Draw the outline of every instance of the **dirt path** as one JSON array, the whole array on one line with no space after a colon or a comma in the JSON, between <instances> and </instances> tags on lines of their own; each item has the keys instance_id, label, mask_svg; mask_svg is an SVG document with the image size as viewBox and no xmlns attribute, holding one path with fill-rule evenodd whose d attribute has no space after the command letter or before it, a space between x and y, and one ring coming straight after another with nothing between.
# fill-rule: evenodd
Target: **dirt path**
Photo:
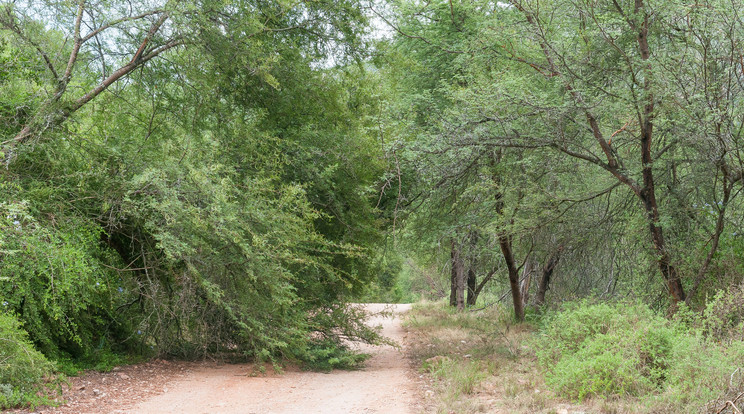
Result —
<instances>
[{"instance_id":1,"label":"dirt path","mask_svg":"<svg viewBox=\"0 0 744 414\"><path fill-rule=\"evenodd\" d=\"M146 413L181 413L185 414L218 413L274 413L278 414L341 413L375 413L398 414L413 413L415 388L410 384L408 363L401 352L391 347L364 348L364 352L374 353L363 370L355 371L335 371L330 374L296 371L262 377L248 377L245 366L233 365L197 370L187 377L170 384L168 391L153 398L143 401L131 409L119 412ZM384 335L400 342L404 338L399 317L391 318L373 317L370 323L374 325L382 324ZM370 312L380 312L385 305L375 304L366 306ZM398 314L409 309L411 305L396 305L392 309Z\"/></svg>"},{"instance_id":2,"label":"dirt path","mask_svg":"<svg viewBox=\"0 0 744 414\"><path fill-rule=\"evenodd\" d=\"M361 351L373 354L363 370L355 371L334 371L328 374L289 369L284 374L250 375L254 367L250 365L220 365L213 363L200 363L153 361L146 364L124 367L109 373L94 373L73 379L72 386L64 397L69 404L54 408L39 409L36 413L80 413L168 413L199 414L203 413L238 414L310 414L314 413L333 414L365 414L369 413L404 414L419 412L417 376L413 375L402 350L388 346L374 347L359 345ZM384 335L402 344L404 337L400 315L410 309L410 305L365 304L371 314L384 310L393 311L393 317L372 316L370 325L382 325Z\"/></svg>"}]
</instances>

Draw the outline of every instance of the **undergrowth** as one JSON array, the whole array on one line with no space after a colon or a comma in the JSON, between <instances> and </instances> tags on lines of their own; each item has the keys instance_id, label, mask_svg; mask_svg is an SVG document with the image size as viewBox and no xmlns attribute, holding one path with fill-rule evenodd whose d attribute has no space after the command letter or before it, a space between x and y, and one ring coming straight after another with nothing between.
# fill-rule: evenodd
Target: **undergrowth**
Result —
<instances>
[{"instance_id":1,"label":"undergrowth","mask_svg":"<svg viewBox=\"0 0 744 414\"><path fill-rule=\"evenodd\" d=\"M59 389L61 379L53 374L55 366L46 357L34 348L29 340L26 332L21 328L20 323L13 315L0 313L0 409L4 409L19 406L29 406L34 407L52 402L47 395Z\"/></svg>"},{"instance_id":2,"label":"undergrowth","mask_svg":"<svg viewBox=\"0 0 744 414\"><path fill-rule=\"evenodd\" d=\"M744 326L742 322L742 306L735 306L741 292L734 291L728 295L720 294L700 313L692 312L683 305L671 320L655 313L646 306L638 303L593 303L589 301L567 304L561 311L553 313L545 319L542 331L532 342L548 385L561 397L581 401L594 397L605 399L634 399L640 404L635 411L680 413L685 412L720 412L726 402L727 395L740 394L744 389L739 373L744 367ZM737 401L739 409L744 408L744 403Z\"/></svg>"},{"instance_id":3,"label":"undergrowth","mask_svg":"<svg viewBox=\"0 0 744 414\"><path fill-rule=\"evenodd\" d=\"M525 362L530 358L522 345L534 330L530 324L515 324L508 310L495 306L475 312L458 312L442 303L423 302L415 305L407 317L405 325L410 332L409 351L414 360L418 362L421 374L426 380L425 404L430 411L444 414L455 413L462 414L486 412L535 412L535 408L543 406L543 394L535 394L532 381L523 384L512 378L516 375L530 377L531 368Z\"/></svg>"},{"instance_id":4,"label":"undergrowth","mask_svg":"<svg viewBox=\"0 0 744 414\"><path fill-rule=\"evenodd\" d=\"M406 325L411 332L411 352L428 382L426 400L432 411L443 413L513 412L518 413L594 412L601 413L707 413L730 414L744 411L744 290L731 288L728 294L719 293L702 311L694 312L682 305L671 318L659 314L639 302L595 302L588 300L563 304L562 308L535 315L530 323L515 324L509 309L496 306L477 312L458 312L443 303L425 303L416 305L408 317Z\"/></svg>"},{"instance_id":5,"label":"undergrowth","mask_svg":"<svg viewBox=\"0 0 744 414\"><path fill-rule=\"evenodd\" d=\"M346 369L348 370L361 368L370 355L352 350L345 346L333 341L325 340L313 342L308 348L303 356L303 367L308 370L328 372L334 369Z\"/></svg>"}]
</instances>

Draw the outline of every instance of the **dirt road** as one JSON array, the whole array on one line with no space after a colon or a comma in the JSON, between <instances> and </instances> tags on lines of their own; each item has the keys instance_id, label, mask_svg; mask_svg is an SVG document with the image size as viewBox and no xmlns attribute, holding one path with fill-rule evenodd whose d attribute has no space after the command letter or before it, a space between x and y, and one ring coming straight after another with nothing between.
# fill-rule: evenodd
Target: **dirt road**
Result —
<instances>
[{"instance_id":1,"label":"dirt road","mask_svg":"<svg viewBox=\"0 0 744 414\"><path fill-rule=\"evenodd\" d=\"M206 367L194 369L191 373L168 384L166 392L144 400L135 405L113 411L120 413L172 413L195 414L209 413L304 414L318 413L329 414L360 414L374 413L397 414L413 413L416 400L416 388L411 381L408 364L400 350L387 346L383 347L363 347L364 351L373 354L363 370L355 371L334 371L328 374L298 371L255 377L248 376L249 367L244 365L226 365L219 367ZM392 318L372 317L369 323L373 325L382 324L384 335L400 342L403 335L399 314L409 309L411 305L391 305L396 315ZM372 304L367 306L370 312L379 312L386 305Z\"/></svg>"}]
</instances>

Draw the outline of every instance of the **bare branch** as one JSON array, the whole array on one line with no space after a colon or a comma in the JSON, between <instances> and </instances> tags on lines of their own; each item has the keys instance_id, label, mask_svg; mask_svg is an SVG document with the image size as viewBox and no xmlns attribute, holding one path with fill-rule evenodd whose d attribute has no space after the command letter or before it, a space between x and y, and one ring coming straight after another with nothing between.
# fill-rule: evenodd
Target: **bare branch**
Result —
<instances>
[{"instance_id":1,"label":"bare branch","mask_svg":"<svg viewBox=\"0 0 744 414\"><path fill-rule=\"evenodd\" d=\"M11 8L7 7L5 9L8 21L4 16L0 17L0 25L13 32L23 41L35 48L37 52L41 55L45 62L55 81L59 82L59 76L49 56L41 47L39 43L35 42L28 36L24 32L15 20L15 16L11 12Z\"/></svg>"},{"instance_id":2,"label":"bare branch","mask_svg":"<svg viewBox=\"0 0 744 414\"><path fill-rule=\"evenodd\" d=\"M59 81L58 89L53 100L58 100L64 93L71 77L72 71L77 60L79 50L82 44L82 40L80 36L80 29L84 11L85 0L79 0L77 15L75 22L73 37L73 46L64 75Z\"/></svg>"},{"instance_id":3,"label":"bare branch","mask_svg":"<svg viewBox=\"0 0 744 414\"><path fill-rule=\"evenodd\" d=\"M147 54L135 60L130 61L127 65L123 66L114 72L102 82L79 99L75 101L71 108L71 112L77 110L105 90L112 84L122 77L128 74L138 67L155 57L168 50L184 44L183 40L177 39L161 46L151 51Z\"/></svg>"},{"instance_id":4,"label":"bare branch","mask_svg":"<svg viewBox=\"0 0 744 414\"><path fill-rule=\"evenodd\" d=\"M130 16L117 19L105 24L89 33L81 39L81 42L84 43L96 36L102 32L121 23L131 21L138 20L150 16L162 13L166 11L158 9L147 12L134 16Z\"/></svg>"}]
</instances>

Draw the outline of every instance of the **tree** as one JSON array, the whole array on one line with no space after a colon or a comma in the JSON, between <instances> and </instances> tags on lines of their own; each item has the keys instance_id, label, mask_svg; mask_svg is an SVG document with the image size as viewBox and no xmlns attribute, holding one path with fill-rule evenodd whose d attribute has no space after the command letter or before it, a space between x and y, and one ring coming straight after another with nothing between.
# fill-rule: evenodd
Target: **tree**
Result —
<instances>
[{"instance_id":1,"label":"tree","mask_svg":"<svg viewBox=\"0 0 744 414\"><path fill-rule=\"evenodd\" d=\"M22 316L35 342L49 345L45 352L84 358L100 343L141 352L193 356L228 351L258 358L337 359L347 337L376 342L380 337L363 325L361 315L347 301L372 281L374 273L367 261L385 223L376 215L374 185L382 168L365 123L375 104L362 104L373 89L372 81L354 61L363 51L357 39L366 24L361 11L353 2L204 2L128 7L127 3L47 2L2 7L6 26L0 32L35 70L25 74L20 64L9 67L42 97L30 103L21 121L2 130L8 134L6 166L0 174L0 210L17 209L25 233L7 232L8 240L0 249L0 293L9 299L8 310ZM22 251L15 246L40 245L44 239L53 245L60 257L46 265L41 247ZM70 300L60 300L54 275L65 275ZM345 51L330 57L330 43ZM12 103L2 100L3 117ZM0 224L14 229L13 219ZM25 279L21 291L15 277ZM49 51L64 50L63 58ZM33 101L31 93L17 95ZM327 65L332 57L339 67Z\"/></svg>"},{"instance_id":2,"label":"tree","mask_svg":"<svg viewBox=\"0 0 744 414\"><path fill-rule=\"evenodd\" d=\"M80 0L73 9L70 5L39 1L28 2L23 8L9 4L3 6L0 12L0 26L10 32L19 41L36 50L39 59L43 60L48 71L48 83L51 87L42 103L13 138L2 142L8 160L13 149L48 128L53 128L61 124L75 112L119 80L154 58L184 43L183 37L176 31L166 25L174 12L168 4L158 8L143 4L128 8L124 4L112 5L104 9L103 5ZM64 54L51 52L47 30L39 24L32 13L59 17L54 21L49 21L53 31L69 36L71 43ZM89 70L100 65L100 70L93 76L86 78L78 68L82 66ZM71 97L69 90L71 86L86 91ZM113 35L114 30L127 34L130 38ZM129 60L113 59L117 55L128 55Z\"/></svg>"},{"instance_id":3,"label":"tree","mask_svg":"<svg viewBox=\"0 0 744 414\"><path fill-rule=\"evenodd\" d=\"M481 22L442 41L430 27L450 25L450 21L442 17L423 24L419 17L435 11L435 6L411 15L413 31L398 25L400 36L416 40L442 53L458 53L462 74L451 84L449 130L453 138L450 148L468 148L472 153L499 148L512 151L516 148L544 162L531 164L533 175L556 174L552 164L585 163L586 185L565 186L567 199L581 199L589 203L623 185L635 199L634 212L642 217L651 254L673 303L686 299L685 280L695 293L716 254L729 207L737 193L731 191L738 183L739 124L736 106L741 85L735 46L741 41L741 24L730 4L693 7L688 20L677 18L688 13L688 6L671 2L660 4L643 2L557 3L517 1L499 5L484 3L477 6L491 11ZM694 210L697 204L709 204L713 220L700 221L677 212ZM691 269L690 251L702 252L701 265ZM726 34L726 41L714 40L716 30ZM702 158L691 147L710 155ZM694 121L690 122L681 114L689 113ZM508 257L508 242L502 249ZM694 74L706 74L698 80ZM569 176L555 176L566 181Z\"/></svg>"}]
</instances>

